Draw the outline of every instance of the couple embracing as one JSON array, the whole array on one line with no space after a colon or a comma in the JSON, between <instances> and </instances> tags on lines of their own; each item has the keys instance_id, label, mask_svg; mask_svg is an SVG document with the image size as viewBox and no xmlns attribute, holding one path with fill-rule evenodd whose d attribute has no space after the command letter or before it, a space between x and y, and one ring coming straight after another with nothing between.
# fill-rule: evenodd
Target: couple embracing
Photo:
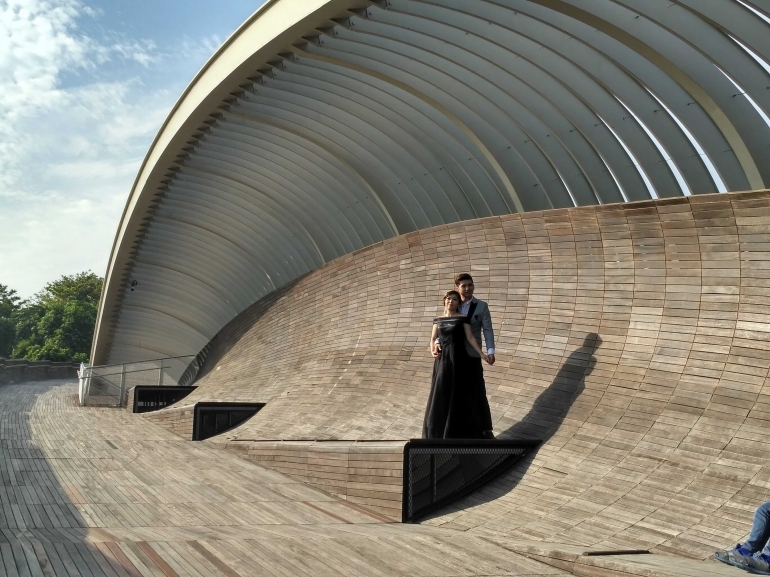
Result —
<instances>
[{"instance_id":1,"label":"couple embracing","mask_svg":"<svg viewBox=\"0 0 770 577\"><path fill-rule=\"evenodd\" d=\"M435 319L431 336L431 353L435 359L430 392L423 427L423 438L435 439L448 438L472 438L493 439L491 414L486 395L482 364L482 359L491 365L495 362L493 333L490 313L486 302L473 298L474 284L470 274L460 274L455 279L456 290L450 290L444 296L444 315ZM483 329L486 353L481 349L481 335Z\"/></svg>"}]
</instances>

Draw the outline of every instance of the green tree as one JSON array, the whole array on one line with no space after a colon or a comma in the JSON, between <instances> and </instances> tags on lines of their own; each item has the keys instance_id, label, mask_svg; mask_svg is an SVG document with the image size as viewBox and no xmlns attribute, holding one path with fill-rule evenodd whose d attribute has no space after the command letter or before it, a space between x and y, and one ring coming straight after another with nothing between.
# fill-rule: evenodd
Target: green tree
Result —
<instances>
[{"instance_id":1,"label":"green tree","mask_svg":"<svg viewBox=\"0 0 770 577\"><path fill-rule=\"evenodd\" d=\"M11 317L19 308L19 303L20 299L17 295L16 291L12 289L8 289L7 285L0 284L0 358L6 358L11 356L16 339L16 334L15 323Z\"/></svg>"},{"instance_id":2,"label":"green tree","mask_svg":"<svg viewBox=\"0 0 770 577\"><path fill-rule=\"evenodd\" d=\"M15 342L15 326L12 320L8 318L0 317L0 359L5 358L9 358L12 354Z\"/></svg>"},{"instance_id":3,"label":"green tree","mask_svg":"<svg viewBox=\"0 0 770 577\"><path fill-rule=\"evenodd\" d=\"M68 276L62 276L59 280L48 283L43 291L36 296L42 302L58 301L65 302L77 301L98 307L103 284L103 280L92 272L88 271L76 275Z\"/></svg>"},{"instance_id":4,"label":"green tree","mask_svg":"<svg viewBox=\"0 0 770 577\"><path fill-rule=\"evenodd\" d=\"M55 300L48 303L44 314L37 324L38 343L28 346L24 357L32 360L41 359L56 361L76 360L87 361L90 350L96 316L96 307L92 304L82 301L73 300L67 301Z\"/></svg>"},{"instance_id":5,"label":"green tree","mask_svg":"<svg viewBox=\"0 0 770 577\"><path fill-rule=\"evenodd\" d=\"M45 307L37 302L24 301L18 310L13 313L11 318L14 323L15 329L15 344L13 352L13 358L26 358L26 352L29 347L35 344L40 340L38 336L37 325L45 313Z\"/></svg>"},{"instance_id":6,"label":"green tree","mask_svg":"<svg viewBox=\"0 0 770 577\"><path fill-rule=\"evenodd\" d=\"M77 275L65 276L46 285L44 289L29 301L22 302L20 307L11 314L14 324L15 336L14 357L30 360L74 361L88 361L102 287L102 279L89 271Z\"/></svg>"},{"instance_id":7,"label":"green tree","mask_svg":"<svg viewBox=\"0 0 770 577\"><path fill-rule=\"evenodd\" d=\"M12 313L17 310L18 311L20 299L17 295L16 291L12 289L8 289L7 285L0 284L0 317L5 318L10 318Z\"/></svg>"}]
</instances>

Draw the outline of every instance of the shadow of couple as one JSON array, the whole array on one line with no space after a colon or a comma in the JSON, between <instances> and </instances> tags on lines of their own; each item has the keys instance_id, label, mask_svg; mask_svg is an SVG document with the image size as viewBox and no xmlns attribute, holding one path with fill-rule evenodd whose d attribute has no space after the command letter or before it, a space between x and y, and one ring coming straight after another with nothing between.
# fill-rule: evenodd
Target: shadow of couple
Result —
<instances>
[{"instance_id":1,"label":"shadow of couple","mask_svg":"<svg viewBox=\"0 0 770 577\"><path fill-rule=\"evenodd\" d=\"M519 439L539 439L543 443L507 471L482 488L428 517L438 517L452 510L461 510L494 500L511 491L525 475L537 453L558 430L575 401L585 389L586 378L591 374L597 362L594 354L603 341L597 333L588 333L582 344L567 356L551 383L537 398L526 415L514 424L496 435L498 439L512 440Z\"/></svg>"},{"instance_id":2,"label":"shadow of couple","mask_svg":"<svg viewBox=\"0 0 770 577\"><path fill-rule=\"evenodd\" d=\"M507 439L540 439L544 444L559 428L571 406L585 388L585 380L592 372L596 364L594 353L601 345L602 341L598 334L590 333L584 339L582 345L573 351L563 362L559 370L549 386L538 396L527 415L513 425L498 434L496 438Z\"/></svg>"}]
</instances>

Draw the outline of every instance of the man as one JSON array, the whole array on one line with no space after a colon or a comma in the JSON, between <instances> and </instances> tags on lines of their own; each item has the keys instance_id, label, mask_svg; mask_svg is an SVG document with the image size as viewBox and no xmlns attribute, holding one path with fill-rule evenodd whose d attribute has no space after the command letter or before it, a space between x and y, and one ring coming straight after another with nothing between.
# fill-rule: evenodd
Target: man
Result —
<instances>
[{"instance_id":1,"label":"man","mask_svg":"<svg viewBox=\"0 0 770 577\"><path fill-rule=\"evenodd\" d=\"M456 276L454 280L456 289L460 294L462 301L458 310L462 314L470 317L471 331L481 348L482 342L481 335L483 330L485 344L487 349L488 363L493 366L495 359L495 345L491 317L487 303L474 297L474 282L470 274L463 273ZM484 433L484 438L493 439L491 414L489 410L483 376L482 359L469 343L466 343L466 350L471 360L471 370L475 372L473 381L481 383L481 390L478 394L483 394L484 398L482 404L485 408L483 419L488 428ZM437 339L432 356L439 357L441 348Z\"/></svg>"},{"instance_id":2,"label":"man","mask_svg":"<svg viewBox=\"0 0 770 577\"><path fill-rule=\"evenodd\" d=\"M753 521L751 533L745 542L725 551L719 551L714 554L715 559L723 562L749 571L755 574L770 575L770 502L765 502L756 509Z\"/></svg>"}]
</instances>

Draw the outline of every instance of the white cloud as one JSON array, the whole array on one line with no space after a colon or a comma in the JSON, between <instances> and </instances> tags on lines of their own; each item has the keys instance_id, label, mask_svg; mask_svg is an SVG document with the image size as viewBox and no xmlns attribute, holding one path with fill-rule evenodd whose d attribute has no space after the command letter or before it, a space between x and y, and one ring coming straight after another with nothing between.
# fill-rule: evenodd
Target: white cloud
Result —
<instances>
[{"instance_id":1,"label":"white cloud","mask_svg":"<svg viewBox=\"0 0 770 577\"><path fill-rule=\"evenodd\" d=\"M119 53L125 58L133 60L146 67L153 63L158 62L159 58L155 52L157 48L154 42L147 40L143 42L121 42L114 45L113 50Z\"/></svg>"},{"instance_id":2,"label":"white cloud","mask_svg":"<svg viewBox=\"0 0 770 577\"><path fill-rule=\"evenodd\" d=\"M121 38L114 32L110 38L90 38L81 27L82 20L98 17L101 13L78 0L0 0L0 282L18 290L24 296L30 296L57 277L90 269L103 275L117 224L141 160L166 115L199 64L212 52L218 40L214 38L161 51L151 40ZM135 75L145 69L151 82ZM114 74L121 69L133 70L133 74Z\"/></svg>"},{"instance_id":3,"label":"white cloud","mask_svg":"<svg viewBox=\"0 0 770 577\"><path fill-rule=\"evenodd\" d=\"M41 0L6 0L0 4L0 113L4 119L12 120L29 114L36 109L47 108L56 103L58 74L64 69L82 68L88 64L89 40L71 33L78 11L78 3L72 0L61 0L55 4ZM55 98L50 98L52 91Z\"/></svg>"},{"instance_id":4,"label":"white cloud","mask_svg":"<svg viewBox=\"0 0 770 577\"><path fill-rule=\"evenodd\" d=\"M0 274L9 279L2 282L18 289L21 295L28 297L42 289L45 284L64 274L72 274L89 269L101 275L106 264L107 254L116 226L115 215L119 215L124 202L124 195L121 190L107 189L102 199L70 199L65 195L53 193L45 197L37 196L34 211L16 209L0 214L0 245L3 249L0 258ZM104 218L105 212L109 213L113 218Z\"/></svg>"},{"instance_id":5,"label":"white cloud","mask_svg":"<svg viewBox=\"0 0 770 577\"><path fill-rule=\"evenodd\" d=\"M118 161L87 160L71 162L62 162L52 165L48 170L50 175L58 179L72 179L78 181L82 179L84 174L89 175L89 178L98 179L102 181L109 179L117 179L122 181L126 179L135 177L141 163L141 158L129 159L122 163Z\"/></svg>"}]
</instances>

